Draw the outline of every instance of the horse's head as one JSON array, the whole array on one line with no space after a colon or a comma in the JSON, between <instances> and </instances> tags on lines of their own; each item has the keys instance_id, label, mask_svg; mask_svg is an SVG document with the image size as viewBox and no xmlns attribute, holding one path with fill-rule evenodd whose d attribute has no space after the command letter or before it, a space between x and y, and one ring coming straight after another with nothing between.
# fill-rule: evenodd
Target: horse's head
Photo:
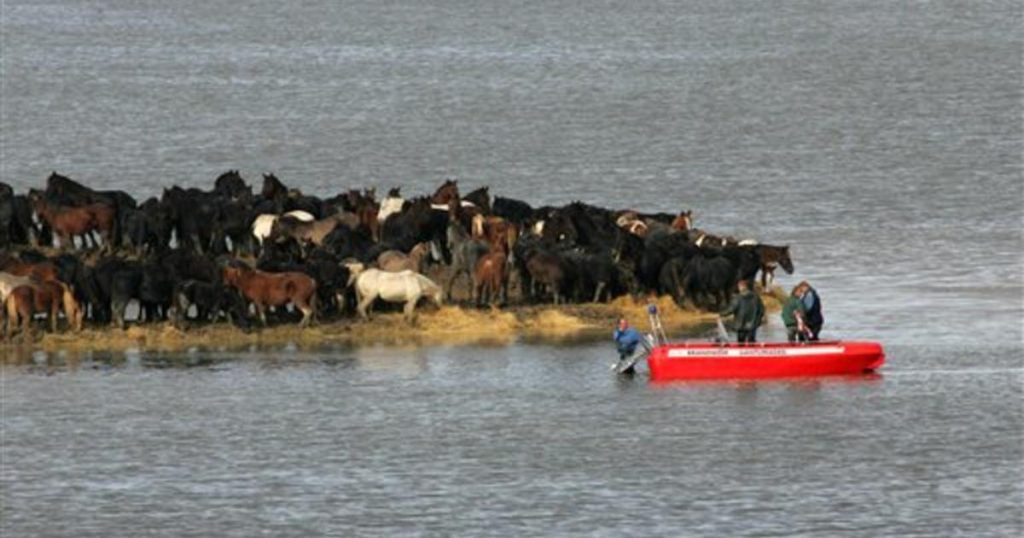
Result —
<instances>
[{"instance_id":1,"label":"horse's head","mask_svg":"<svg viewBox=\"0 0 1024 538\"><path fill-rule=\"evenodd\" d=\"M460 199L457 183L457 180L447 179L434 193L431 198L431 203L436 204L447 204L454 199L457 203Z\"/></svg>"},{"instance_id":2,"label":"horse's head","mask_svg":"<svg viewBox=\"0 0 1024 538\"><path fill-rule=\"evenodd\" d=\"M789 249L789 244L784 246L779 249L779 257L778 261L781 267L785 270L787 274L791 274L794 272L794 268L793 264L791 260Z\"/></svg>"},{"instance_id":3,"label":"horse's head","mask_svg":"<svg viewBox=\"0 0 1024 538\"><path fill-rule=\"evenodd\" d=\"M69 185L74 184L73 180L54 171L52 171L46 182L46 191L61 195Z\"/></svg>"},{"instance_id":4,"label":"horse's head","mask_svg":"<svg viewBox=\"0 0 1024 538\"><path fill-rule=\"evenodd\" d=\"M221 269L222 280L225 285L233 286L237 287L238 283L243 276L252 270L240 262L236 262L232 260L224 261L224 264Z\"/></svg>"},{"instance_id":5,"label":"horse's head","mask_svg":"<svg viewBox=\"0 0 1024 538\"><path fill-rule=\"evenodd\" d=\"M85 312L75 297L72 287L61 282L62 292L62 299L65 315L68 320L71 327L76 333L82 330Z\"/></svg>"},{"instance_id":6,"label":"horse's head","mask_svg":"<svg viewBox=\"0 0 1024 538\"><path fill-rule=\"evenodd\" d=\"M262 196L267 199L272 199L284 194L287 194L287 189L273 173L268 174L263 174L263 183L261 191Z\"/></svg>"},{"instance_id":7,"label":"horse's head","mask_svg":"<svg viewBox=\"0 0 1024 538\"><path fill-rule=\"evenodd\" d=\"M692 210L688 210L684 211L681 211L677 217L673 221L671 226L674 230L683 231L689 231L692 227Z\"/></svg>"},{"instance_id":8,"label":"horse's head","mask_svg":"<svg viewBox=\"0 0 1024 538\"><path fill-rule=\"evenodd\" d=\"M401 198L401 192L400 194L401 187L394 187L389 190L387 196L390 198Z\"/></svg>"},{"instance_id":9,"label":"horse's head","mask_svg":"<svg viewBox=\"0 0 1024 538\"><path fill-rule=\"evenodd\" d=\"M541 236L545 239L551 242L563 243L575 243L578 238L578 232L571 219L565 215L558 213L546 221L541 230Z\"/></svg>"},{"instance_id":10,"label":"horse's head","mask_svg":"<svg viewBox=\"0 0 1024 538\"><path fill-rule=\"evenodd\" d=\"M479 239L483 237L485 233L484 228L484 217L481 213L473 216L471 221L472 225L472 234L471 234L474 239Z\"/></svg>"},{"instance_id":11,"label":"horse's head","mask_svg":"<svg viewBox=\"0 0 1024 538\"><path fill-rule=\"evenodd\" d=\"M444 297L443 288L428 279L429 287L424 290L427 297L435 304L440 307L444 304Z\"/></svg>"}]
</instances>

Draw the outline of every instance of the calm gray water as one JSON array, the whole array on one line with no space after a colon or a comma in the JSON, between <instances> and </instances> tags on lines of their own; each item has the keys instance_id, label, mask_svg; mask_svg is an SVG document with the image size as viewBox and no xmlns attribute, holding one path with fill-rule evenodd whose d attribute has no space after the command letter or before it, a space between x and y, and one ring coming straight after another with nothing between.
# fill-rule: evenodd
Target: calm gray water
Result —
<instances>
[{"instance_id":1,"label":"calm gray water","mask_svg":"<svg viewBox=\"0 0 1024 538\"><path fill-rule=\"evenodd\" d=\"M607 206L670 211L691 207L701 228L792 245L798 272L781 283L811 279L825 298L828 336L881 339L890 356L881 378L856 382L670 385L607 376L606 343L522 344L501 348L219 350L184 355L45 356L3 368L0 531L4 536L595 535L1013 536L1024 532L1024 264L1022 151L1022 9L1018 2L537 2L251 2L6 2L2 4L0 179L22 189L40 185L52 169L101 187L152 196L171 183L206 186L223 170L238 167L251 182L272 170L288 184L322 196L355 186L403 186L408 194L430 191L446 176L539 204L583 200Z\"/></svg>"}]
</instances>

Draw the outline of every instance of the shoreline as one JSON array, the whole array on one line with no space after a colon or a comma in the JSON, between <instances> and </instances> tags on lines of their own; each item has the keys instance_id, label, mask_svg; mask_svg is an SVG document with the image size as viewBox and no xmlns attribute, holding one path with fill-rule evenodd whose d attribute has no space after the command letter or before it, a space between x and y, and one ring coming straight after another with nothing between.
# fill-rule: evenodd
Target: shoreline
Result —
<instances>
[{"instance_id":1,"label":"shoreline","mask_svg":"<svg viewBox=\"0 0 1024 538\"><path fill-rule=\"evenodd\" d=\"M416 324L411 326L405 322L400 312L375 314L369 322L351 318L322 322L303 328L295 324L280 324L245 332L226 322L196 326L182 331L169 322L130 326L126 329L89 327L79 333L65 332L52 333L36 331L32 342L5 342L0 347L6 360L34 352L119 352L131 350L161 352L185 351L196 348L226 349L256 346L277 346L293 344L300 347L335 344L362 346L455 345L508 345L519 339L534 341L562 341L579 338L610 336L615 318L623 315L634 325L645 330L648 322L647 305L657 305L665 329L670 333L691 330L714 322L716 314L689 308L681 309L667 296L640 302L626 295L608 303L586 304L519 306L479 309L448 305L436 309L426 308L418 312ZM780 310L779 287L761 294L768 313Z\"/></svg>"}]
</instances>

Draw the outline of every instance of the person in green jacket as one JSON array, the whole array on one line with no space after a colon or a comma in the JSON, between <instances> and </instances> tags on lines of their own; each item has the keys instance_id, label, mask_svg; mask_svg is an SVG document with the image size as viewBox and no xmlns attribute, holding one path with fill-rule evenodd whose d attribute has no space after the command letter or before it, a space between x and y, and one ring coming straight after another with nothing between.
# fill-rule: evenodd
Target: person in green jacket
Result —
<instances>
[{"instance_id":1,"label":"person in green jacket","mask_svg":"<svg viewBox=\"0 0 1024 538\"><path fill-rule=\"evenodd\" d=\"M730 304L720 315L725 316L734 315L734 324L737 335L737 341L741 343L751 343L756 342L756 333L763 320L764 312L764 305L760 297L750 289L749 283L745 280L740 280L737 285L739 293L735 296Z\"/></svg>"},{"instance_id":2,"label":"person in green jacket","mask_svg":"<svg viewBox=\"0 0 1024 538\"><path fill-rule=\"evenodd\" d=\"M786 328L788 341L793 342L799 341L804 342L808 340L809 330L806 324L806 307L801 299L801 285L796 285L782 307L782 320Z\"/></svg>"}]
</instances>

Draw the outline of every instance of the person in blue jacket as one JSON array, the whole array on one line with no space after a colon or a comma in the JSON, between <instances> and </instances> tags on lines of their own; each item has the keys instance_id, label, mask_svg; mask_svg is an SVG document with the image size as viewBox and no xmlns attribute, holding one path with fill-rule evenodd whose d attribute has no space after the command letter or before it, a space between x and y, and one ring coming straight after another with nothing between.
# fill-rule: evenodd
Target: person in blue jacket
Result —
<instances>
[{"instance_id":1,"label":"person in blue jacket","mask_svg":"<svg viewBox=\"0 0 1024 538\"><path fill-rule=\"evenodd\" d=\"M618 351L620 356L620 360L624 360L632 355L635 351L641 340L642 336L639 331L629 326L628 321L624 318L619 318L617 327L613 333L613 337L616 343Z\"/></svg>"},{"instance_id":2,"label":"person in blue jacket","mask_svg":"<svg viewBox=\"0 0 1024 538\"><path fill-rule=\"evenodd\" d=\"M802 281L797 285L802 303L803 302L806 314L805 318L807 326L811 333L810 340L815 341L819 340L819 335L824 321L823 317L820 297L815 289L806 281Z\"/></svg>"}]
</instances>

